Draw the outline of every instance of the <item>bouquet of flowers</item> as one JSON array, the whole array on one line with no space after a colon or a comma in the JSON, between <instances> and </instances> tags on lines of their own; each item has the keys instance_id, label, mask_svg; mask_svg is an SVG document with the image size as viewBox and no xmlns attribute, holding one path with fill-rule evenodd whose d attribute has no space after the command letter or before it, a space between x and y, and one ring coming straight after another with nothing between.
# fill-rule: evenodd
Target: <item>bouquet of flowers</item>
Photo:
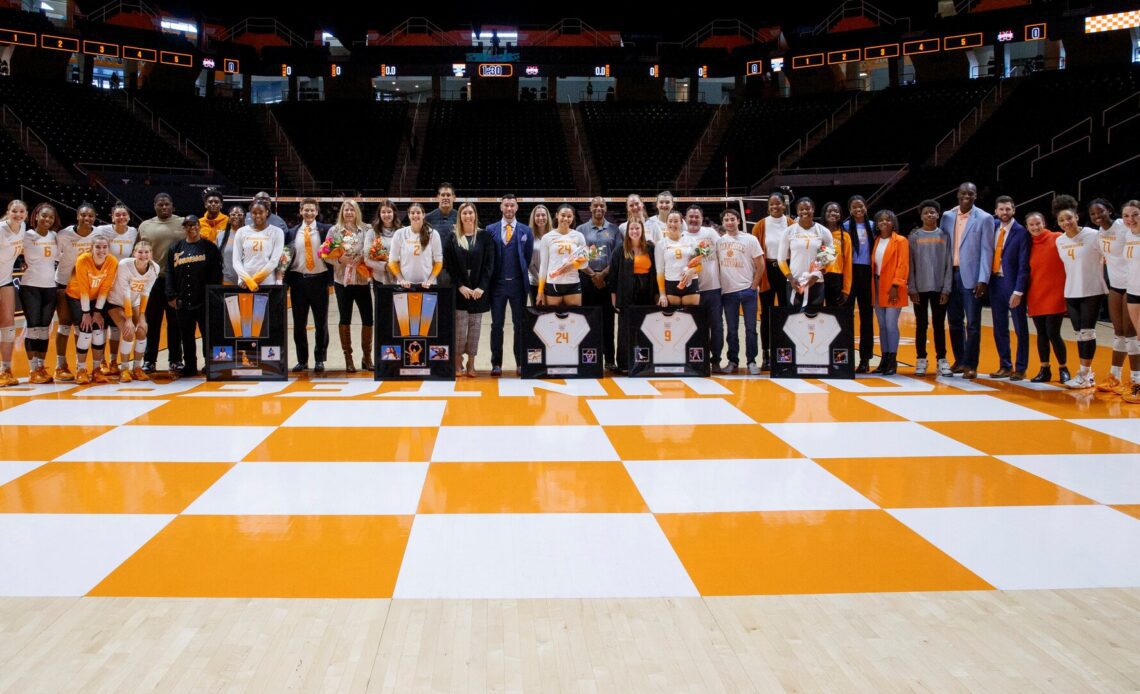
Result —
<instances>
[{"instance_id":1,"label":"bouquet of flowers","mask_svg":"<svg viewBox=\"0 0 1140 694\"><path fill-rule=\"evenodd\" d=\"M320 247L319 254L321 258L327 260L336 258L343 254L342 241L341 236L330 233Z\"/></svg>"},{"instance_id":2,"label":"bouquet of flowers","mask_svg":"<svg viewBox=\"0 0 1140 694\"><path fill-rule=\"evenodd\" d=\"M384 246L382 238L378 236L370 247L368 256L370 260L378 262L387 262L389 259L389 249Z\"/></svg>"},{"instance_id":3,"label":"bouquet of flowers","mask_svg":"<svg viewBox=\"0 0 1140 694\"><path fill-rule=\"evenodd\" d=\"M292 263L294 254L294 250L292 246L285 246L281 255L276 269L279 274L287 271Z\"/></svg>"},{"instance_id":4,"label":"bouquet of flowers","mask_svg":"<svg viewBox=\"0 0 1140 694\"><path fill-rule=\"evenodd\" d=\"M712 254L713 250L712 246L707 239L702 239L694 249L694 255L690 260L687 267L693 269L702 264L704 258Z\"/></svg>"},{"instance_id":5,"label":"bouquet of flowers","mask_svg":"<svg viewBox=\"0 0 1140 694\"><path fill-rule=\"evenodd\" d=\"M813 270L822 270L833 263L837 257L837 252L833 246L821 246L816 255L813 265Z\"/></svg>"},{"instance_id":6,"label":"bouquet of flowers","mask_svg":"<svg viewBox=\"0 0 1140 694\"><path fill-rule=\"evenodd\" d=\"M577 249L569 256L557 267L549 272L551 278L557 277L572 270L578 270L585 266L591 261L605 256L605 250L597 248L594 244L589 246Z\"/></svg>"}]
</instances>

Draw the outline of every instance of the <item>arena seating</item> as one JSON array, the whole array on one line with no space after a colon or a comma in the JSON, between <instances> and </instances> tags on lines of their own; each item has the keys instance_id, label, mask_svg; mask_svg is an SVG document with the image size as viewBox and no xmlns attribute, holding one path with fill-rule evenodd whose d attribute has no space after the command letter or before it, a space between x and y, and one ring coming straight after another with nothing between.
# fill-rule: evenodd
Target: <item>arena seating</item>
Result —
<instances>
[{"instance_id":1,"label":"arena seating","mask_svg":"<svg viewBox=\"0 0 1140 694\"><path fill-rule=\"evenodd\" d=\"M90 163L164 167L189 167L185 158L152 131L124 111L122 94L114 95L93 87L41 80L8 79L0 81L0 101L10 106L25 124L33 129L47 144L52 154L63 164Z\"/></svg>"},{"instance_id":2,"label":"arena seating","mask_svg":"<svg viewBox=\"0 0 1140 694\"><path fill-rule=\"evenodd\" d=\"M424 142L417 144L423 148L415 192L422 195L433 195L440 180L453 182L460 194L542 191L548 194L567 193L575 190L556 105L551 102L514 103L441 101L432 104Z\"/></svg>"},{"instance_id":3,"label":"arena seating","mask_svg":"<svg viewBox=\"0 0 1140 694\"><path fill-rule=\"evenodd\" d=\"M45 201L73 208L86 201L96 204L99 214L106 215L112 202L100 190L81 185L68 185L58 183L31 158L6 131L0 129L0 198L22 197L30 207ZM71 223L74 215L64 208L60 212L64 225Z\"/></svg>"},{"instance_id":4,"label":"arena seating","mask_svg":"<svg viewBox=\"0 0 1140 694\"><path fill-rule=\"evenodd\" d=\"M780 152L811 128L831 115L834 110L852 97L852 92L831 95L809 96L791 99L777 98L748 100L738 106L732 121L699 184L699 188L720 189L724 184L724 156L729 158L729 188L746 187L752 185L772 169Z\"/></svg>"},{"instance_id":5,"label":"arena seating","mask_svg":"<svg viewBox=\"0 0 1140 694\"><path fill-rule=\"evenodd\" d=\"M675 178L709 122L716 107L706 104L668 103L636 104L605 102L588 102L581 105L582 120L601 182L600 192L611 195L654 192L665 182Z\"/></svg>"},{"instance_id":6,"label":"arena seating","mask_svg":"<svg viewBox=\"0 0 1140 694\"><path fill-rule=\"evenodd\" d=\"M184 97L147 92L141 99L160 116L180 130L182 134L209 153L212 167L220 170L237 186L243 188L272 188L274 181L274 158L261 122L266 118L265 107L246 104L236 99Z\"/></svg>"},{"instance_id":7,"label":"arena seating","mask_svg":"<svg viewBox=\"0 0 1140 694\"><path fill-rule=\"evenodd\" d=\"M406 127L408 105L404 102L389 103L338 101L334 103L305 102L277 104L271 108L315 179L332 183L335 190L355 192L384 193L388 192L399 146Z\"/></svg>"},{"instance_id":8,"label":"arena seating","mask_svg":"<svg viewBox=\"0 0 1140 694\"><path fill-rule=\"evenodd\" d=\"M878 93L859 112L811 150L797 164L800 168L905 163L920 163L928 157L936 144L996 83L991 80L968 80L923 86L918 85L891 88Z\"/></svg>"}]
</instances>

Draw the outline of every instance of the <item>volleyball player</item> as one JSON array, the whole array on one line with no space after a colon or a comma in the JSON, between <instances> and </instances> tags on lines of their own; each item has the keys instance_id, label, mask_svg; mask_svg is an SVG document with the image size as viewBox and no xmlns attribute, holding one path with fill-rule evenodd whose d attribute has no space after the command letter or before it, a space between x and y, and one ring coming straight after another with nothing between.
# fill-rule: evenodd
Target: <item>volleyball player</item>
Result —
<instances>
[{"instance_id":1,"label":"volleyball player","mask_svg":"<svg viewBox=\"0 0 1140 694\"><path fill-rule=\"evenodd\" d=\"M699 305L700 297L700 278L701 262L695 263L693 267L688 266L695 255L698 242L694 236L682 234L682 213L673 210L668 217L665 233L660 243L655 245L655 261L659 296L658 303L661 307L682 305L691 306Z\"/></svg>"},{"instance_id":2,"label":"volleyball player","mask_svg":"<svg viewBox=\"0 0 1140 694\"><path fill-rule=\"evenodd\" d=\"M235 237L233 252L233 265L241 284L251 291L257 291L260 286L275 286L281 283L276 271L284 248L284 231L278 227L268 223L269 210L267 202L257 199L251 205L249 215L252 220L238 231Z\"/></svg>"},{"instance_id":3,"label":"volleyball player","mask_svg":"<svg viewBox=\"0 0 1140 694\"><path fill-rule=\"evenodd\" d=\"M1129 231L1121 219L1114 219L1114 205L1102 198L1097 198L1088 203L1089 218L1100 239L1102 253L1105 259L1104 277L1108 288L1107 299L1109 317L1112 323L1114 336L1110 373L1106 379L1097 385L1097 391L1120 393L1130 388L1131 377L1122 377L1123 365L1128 356L1130 340L1135 342L1136 332L1132 325L1127 308L1126 289L1129 269L1128 260L1124 255ZM1140 357L1132 357L1129 371L1136 371L1140 364L1135 361Z\"/></svg>"},{"instance_id":4,"label":"volleyball player","mask_svg":"<svg viewBox=\"0 0 1140 694\"><path fill-rule=\"evenodd\" d=\"M77 369L74 382L81 385L89 383L107 383L109 378L100 370L105 342L105 329L109 324L107 309L107 300L116 277L118 262L109 252L109 242L105 236L99 235L93 238L90 252L80 255L66 290L70 314L73 318L77 317L78 333L76 341L77 355ZM92 368L89 373L86 367L87 353L93 347Z\"/></svg>"},{"instance_id":5,"label":"volleyball player","mask_svg":"<svg viewBox=\"0 0 1140 694\"><path fill-rule=\"evenodd\" d=\"M540 245L539 277L536 304L555 307L563 305L574 306L582 306L582 284L576 266L556 276L550 274L586 247L585 235L571 227L576 215L574 208L568 204L562 204L556 213L557 225L556 229L548 234Z\"/></svg>"},{"instance_id":6,"label":"volleyball player","mask_svg":"<svg viewBox=\"0 0 1140 694\"><path fill-rule=\"evenodd\" d=\"M36 384L52 383L53 378L45 369L45 358L50 336L50 327L57 303L57 289L55 280L56 262L59 255L56 237L59 224L58 215L54 207L46 203L42 203L33 210L32 220L33 226L25 232L23 246L26 268L21 281L20 298L26 323L25 348L29 361L29 383Z\"/></svg>"},{"instance_id":7,"label":"volleyball player","mask_svg":"<svg viewBox=\"0 0 1140 694\"><path fill-rule=\"evenodd\" d=\"M778 254L779 267L787 281L787 295L792 311L796 310L797 304L802 308L822 306L824 295L823 268L813 269L813 263L822 246L834 246L834 240L827 228L814 221L814 202L809 198L803 197L796 201L797 222L791 225L781 239Z\"/></svg>"},{"instance_id":8,"label":"volleyball player","mask_svg":"<svg viewBox=\"0 0 1140 694\"><path fill-rule=\"evenodd\" d=\"M1140 333L1140 200L1130 200L1122 206L1122 220L1128 231L1123 255L1127 261L1126 306L1135 332ZM1140 369L1137 369L1135 360L1140 357L1140 345L1134 336L1128 346L1129 355L1132 360L1131 381L1122 395L1123 399L1129 403L1140 404Z\"/></svg>"},{"instance_id":9,"label":"volleyball player","mask_svg":"<svg viewBox=\"0 0 1140 694\"><path fill-rule=\"evenodd\" d=\"M0 387L12 386L18 383L11 370L11 363L15 340L15 294L14 273L16 260L23 254L23 243L26 231L25 222L27 215L26 205L21 200L12 200L7 207L5 216L0 225Z\"/></svg>"},{"instance_id":10,"label":"volleyball player","mask_svg":"<svg viewBox=\"0 0 1140 694\"><path fill-rule=\"evenodd\" d=\"M103 235L108 238L110 246L110 253L120 264L131 258L134 246L138 238L138 230L129 225L130 212L124 203L118 202L112 207L111 218L113 223L96 227L95 233ZM112 324L107 331L108 343L108 357L103 364L103 375L114 376L118 374L118 365L116 361L120 342L120 336L118 328Z\"/></svg>"},{"instance_id":11,"label":"volleyball player","mask_svg":"<svg viewBox=\"0 0 1140 694\"><path fill-rule=\"evenodd\" d=\"M67 291L79 256L91 251L94 231L95 209L90 203L82 203L77 209L77 222L59 232L56 238L59 252L56 270L58 329L55 341L56 345L56 368L53 380L63 382L75 382L77 377L67 368L67 353L69 337L80 321L80 317L71 313L70 309L72 304L68 301Z\"/></svg>"},{"instance_id":12,"label":"volleyball player","mask_svg":"<svg viewBox=\"0 0 1140 694\"><path fill-rule=\"evenodd\" d=\"M1078 373L1064 384L1072 389L1083 389L1096 387L1092 366L1096 350L1096 324L1101 302L1106 291L1102 268L1103 256L1097 230L1080 226L1074 200L1071 207L1067 205L1070 196L1058 196L1054 206L1062 205L1057 214L1057 221L1063 233L1056 241L1058 252L1065 267L1065 297L1070 320L1077 335L1077 343L1080 366Z\"/></svg>"},{"instance_id":13,"label":"volleyball player","mask_svg":"<svg viewBox=\"0 0 1140 694\"><path fill-rule=\"evenodd\" d=\"M426 289L434 285L443 265L442 248L440 236L426 221L423 207L418 203L413 203L408 210L409 225L397 231L393 239L389 262L389 269L397 283L405 289L416 283Z\"/></svg>"},{"instance_id":14,"label":"volleyball player","mask_svg":"<svg viewBox=\"0 0 1140 694\"><path fill-rule=\"evenodd\" d=\"M118 264L116 275L108 297L108 314L118 330L121 340L117 353L120 358L117 370L120 382L147 381L149 377L140 369L147 342L147 326L145 312L150 294L159 274L159 267L152 261L152 249L149 241L139 240L133 250L133 257Z\"/></svg>"},{"instance_id":15,"label":"volleyball player","mask_svg":"<svg viewBox=\"0 0 1140 694\"><path fill-rule=\"evenodd\" d=\"M795 220L786 215L786 206L781 192L773 192L768 199L768 216L760 220L754 225L752 232L762 246L764 253L768 288L760 292L759 303L761 308L760 329L761 348L763 353L761 371L770 371L770 351L772 346L771 321L774 305L786 305L786 276L781 272L778 261L780 241Z\"/></svg>"},{"instance_id":16,"label":"volleyball player","mask_svg":"<svg viewBox=\"0 0 1140 694\"><path fill-rule=\"evenodd\" d=\"M529 217L529 225L534 234L535 249L528 267L529 290L532 305L536 305L540 270L540 245L544 236L553 230L552 219L548 208L544 205L538 204L532 210Z\"/></svg>"},{"instance_id":17,"label":"volleyball player","mask_svg":"<svg viewBox=\"0 0 1140 694\"><path fill-rule=\"evenodd\" d=\"M372 270L372 281L379 284L395 284L389 272L387 260L372 260L370 250L378 238L390 258L393 237L400 226L398 222L399 218L398 210L393 202L386 199L381 201L371 226L365 234L365 243L366 251L364 263Z\"/></svg>"}]
</instances>

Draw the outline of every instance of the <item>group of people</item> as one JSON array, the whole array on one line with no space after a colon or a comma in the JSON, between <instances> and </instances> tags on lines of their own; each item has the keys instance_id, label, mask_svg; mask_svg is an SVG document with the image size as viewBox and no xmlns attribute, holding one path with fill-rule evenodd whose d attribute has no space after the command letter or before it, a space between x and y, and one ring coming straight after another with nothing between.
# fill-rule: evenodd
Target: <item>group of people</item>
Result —
<instances>
[{"instance_id":1,"label":"group of people","mask_svg":"<svg viewBox=\"0 0 1140 694\"><path fill-rule=\"evenodd\" d=\"M1062 231L1049 231L1043 214L1032 213L1020 224L1012 198L998 197L993 215L976 207L976 186L961 184L956 207L943 211L935 200L919 204L921 225L905 236L893 211L870 213L863 197L816 206L808 197L789 205L782 191L769 196L767 215L747 231L739 211L726 208L712 225L698 205L676 210L672 194L661 192L651 216L638 194L626 198L626 219L620 226L609 220L605 199L593 197L584 224L573 205L535 205L523 224L515 195L501 196L499 219L483 227L475 203L457 204L453 185L439 185L436 210L413 202L402 215L392 201L382 201L369 223L356 200L343 201L332 225L320 221L318 200L302 199L299 224L287 228L265 192L227 210L218 190L205 190L203 216L177 217L169 194L155 197L154 216L133 229L125 206L115 205L109 225L95 226L95 209L82 204L72 225L60 230L59 213L44 203L30 213L20 200L10 202L0 229L0 385L12 385L11 358L15 336L13 272L19 262L24 271L20 286L32 383L145 379L154 370L162 321L167 324L170 370L175 377L198 374L195 331L204 331L207 284L224 284L255 291L263 285L286 284L290 292L297 373L309 370L309 316L314 324L313 372L324 372L327 358L329 283L338 306L340 338L348 372L356 372L351 326L354 308L360 312L361 369L372 370L373 313L371 284L455 287L456 373L474 376L484 312L491 312L491 375L503 375L506 308L512 312L515 368L522 364L522 324L526 306L599 306L602 317L602 354L608 371L625 373L631 326L623 318L630 306L690 306L704 314L712 372L760 374L770 368L773 306L796 312L850 304L860 315L858 373L897 373L900 313L909 301L915 307L917 360L914 373L977 378L983 297L989 294L999 366L991 378L1025 379L1028 359L1028 318L1033 317L1041 366L1033 382L1052 380L1051 358L1056 357L1059 380L1071 388L1094 388L1140 402L1140 204L1127 201L1118 220L1112 203L1099 198L1086 205L1091 227L1081 227L1078 201L1064 194L1053 201L1053 218ZM1110 376L1097 383L1092 372L1097 315L1106 296L1115 334ZM1060 330L1066 312L1077 334L1079 370L1071 375ZM55 315L56 368L50 374L43 364ZM73 374L66 357L73 332L80 364ZM871 370L876 321L882 355ZM931 368L925 335L932 330L936 361ZM947 320L954 363L947 355ZM743 356L738 334L744 317ZM1018 340L1011 352L1010 323ZM1122 374L1127 359L1131 377Z\"/></svg>"}]
</instances>

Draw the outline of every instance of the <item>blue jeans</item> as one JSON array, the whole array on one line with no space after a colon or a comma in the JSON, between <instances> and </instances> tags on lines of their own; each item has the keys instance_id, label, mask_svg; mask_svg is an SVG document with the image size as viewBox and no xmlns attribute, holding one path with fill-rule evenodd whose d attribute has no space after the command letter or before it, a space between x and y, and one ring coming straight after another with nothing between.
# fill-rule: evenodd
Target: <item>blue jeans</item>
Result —
<instances>
[{"instance_id":1,"label":"blue jeans","mask_svg":"<svg viewBox=\"0 0 1140 694\"><path fill-rule=\"evenodd\" d=\"M723 308L720 289L700 291L700 306L704 308L710 336L708 345L709 361L715 366L719 364L724 342Z\"/></svg>"},{"instance_id":2,"label":"blue jeans","mask_svg":"<svg viewBox=\"0 0 1140 694\"><path fill-rule=\"evenodd\" d=\"M752 289L747 289L736 292L721 294L725 324L725 335L727 343L727 357L730 364L739 364L739 341L738 337L739 315L741 308L743 308L745 331L746 357L748 364L755 364L758 353L756 322L758 299L757 291Z\"/></svg>"},{"instance_id":3,"label":"blue jeans","mask_svg":"<svg viewBox=\"0 0 1140 694\"><path fill-rule=\"evenodd\" d=\"M880 339L880 348L883 353L897 353L900 338L899 331L899 320L901 312L901 308L885 307L874 307L874 313L879 325Z\"/></svg>"},{"instance_id":4,"label":"blue jeans","mask_svg":"<svg viewBox=\"0 0 1140 694\"><path fill-rule=\"evenodd\" d=\"M989 286L995 345L999 356L1000 367L1022 372L1026 370L1028 364L1029 348L1028 321L1026 310L1025 296L1017 308L1011 309L1009 303L1013 290L1013 281L1003 277L993 277ZM1011 361L1009 325L1011 317L1017 340L1016 362Z\"/></svg>"},{"instance_id":5,"label":"blue jeans","mask_svg":"<svg viewBox=\"0 0 1140 694\"><path fill-rule=\"evenodd\" d=\"M956 363L964 367L976 370L979 362L980 350L981 316L982 302L974 296L974 287L967 288L963 286L959 269L955 268L953 274L953 284L948 303L948 315L950 340Z\"/></svg>"},{"instance_id":6,"label":"blue jeans","mask_svg":"<svg viewBox=\"0 0 1140 694\"><path fill-rule=\"evenodd\" d=\"M517 369L522 367L522 342L523 320L527 295L527 284L524 280L514 279L512 280L499 280L492 286L491 307L492 324L491 335L491 357L492 365L501 367L503 362L503 351L505 316L508 303L511 309L513 329L513 351Z\"/></svg>"}]
</instances>

